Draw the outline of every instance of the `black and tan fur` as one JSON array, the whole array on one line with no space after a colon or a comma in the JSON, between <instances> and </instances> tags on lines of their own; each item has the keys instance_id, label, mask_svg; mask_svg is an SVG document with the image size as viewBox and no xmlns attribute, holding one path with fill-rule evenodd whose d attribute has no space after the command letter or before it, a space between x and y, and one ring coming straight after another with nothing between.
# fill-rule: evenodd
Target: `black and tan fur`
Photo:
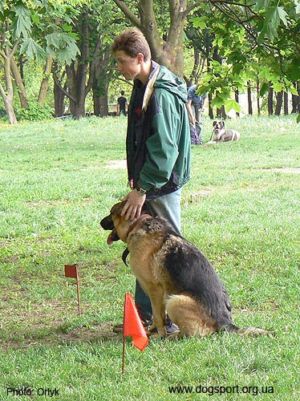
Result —
<instances>
[{"instance_id":1,"label":"black and tan fur","mask_svg":"<svg viewBox=\"0 0 300 401\"><path fill-rule=\"evenodd\" d=\"M222 330L243 333L266 334L264 330L252 328L240 329L233 324L231 316L231 307L228 295L223 285L209 261L205 257L195 246L174 232L165 219L153 217L148 214L142 214L139 219L128 221L121 215L124 201L113 206L109 215L102 220L100 224L106 230L113 230L108 238L108 244L119 239L127 243L130 259L130 265L134 274L151 301L153 316L152 330L156 327L160 336L165 336L165 317L167 313L171 320L179 326L181 336L205 336Z\"/></svg>"}]
</instances>

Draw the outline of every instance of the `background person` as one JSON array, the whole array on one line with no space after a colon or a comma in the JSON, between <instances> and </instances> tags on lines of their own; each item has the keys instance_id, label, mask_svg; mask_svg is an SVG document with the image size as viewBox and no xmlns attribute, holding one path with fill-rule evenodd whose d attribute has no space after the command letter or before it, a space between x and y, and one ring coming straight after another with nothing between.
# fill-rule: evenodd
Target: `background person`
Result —
<instances>
[{"instance_id":1,"label":"background person","mask_svg":"<svg viewBox=\"0 0 300 401\"><path fill-rule=\"evenodd\" d=\"M117 114L118 116L122 115L126 116L126 112L127 100L125 96L124 98L124 92L123 89L120 93L121 95L117 100Z\"/></svg>"},{"instance_id":2,"label":"background person","mask_svg":"<svg viewBox=\"0 0 300 401\"><path fill-rule=\"evenodd\" d=\"M197 92L197 85L193 84L188 88L187 101L187 107L189 118L190 123L190 127L191 143L194 144L203 144L202 135L202 127L201 114L203 109L204 103L206 96L197 95L196 90Z\"/></svg>"}]
</instances>

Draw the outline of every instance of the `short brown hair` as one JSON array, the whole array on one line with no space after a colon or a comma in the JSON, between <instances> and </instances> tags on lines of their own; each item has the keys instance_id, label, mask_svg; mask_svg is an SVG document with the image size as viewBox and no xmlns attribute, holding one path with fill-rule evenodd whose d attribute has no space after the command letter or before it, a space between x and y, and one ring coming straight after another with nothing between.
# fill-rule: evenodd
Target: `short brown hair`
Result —
<instances>
[{"instance_id":1,"label":"short brown hair","mask_svg":"<svg viewBox=\"0 0 300 401\"><path fill-rule=\"evenodd\" d=\"M138 53L142 53L144 56L144 60L146 61L151 58L151 53L149 45L144 35L139 29L135 28L130 28L125 31L117 37L115 39L112 46L112 52L114 53L117 51L124 51L128 56L132 57L136 57Z\"/></svg>"}]
</instances>

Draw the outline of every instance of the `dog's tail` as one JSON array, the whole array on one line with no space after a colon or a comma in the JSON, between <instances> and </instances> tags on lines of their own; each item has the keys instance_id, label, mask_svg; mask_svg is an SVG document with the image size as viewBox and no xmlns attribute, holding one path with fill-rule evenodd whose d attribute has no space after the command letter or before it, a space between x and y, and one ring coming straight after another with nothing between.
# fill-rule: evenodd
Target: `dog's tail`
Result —
<instances>
[{"instance_id":1,"label":"dog's tail","mask_svg":"<svg viewBox=\"0 0 300 401\"><path fill-rule=\"evenodd\" d=\"M275 334L271 331L270 331L254 327L252 327L240 328L231 323L231 324L226 325L221 328L221 331L231 332L236 333L240 335L247 336L252 336L265 335L272 336Z\"/></svg>"}]
</instances>

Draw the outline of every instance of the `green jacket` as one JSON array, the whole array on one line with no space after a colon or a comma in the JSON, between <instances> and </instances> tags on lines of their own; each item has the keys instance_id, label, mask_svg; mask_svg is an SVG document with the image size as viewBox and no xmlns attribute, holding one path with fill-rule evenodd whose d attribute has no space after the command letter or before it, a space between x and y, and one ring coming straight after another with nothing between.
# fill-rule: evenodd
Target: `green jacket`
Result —
<instances>
[{"instance_id":1,"label":"green jacket","mask_svg":"<svg viewBox=\"0 0 300 401\"><path fill-rule=\"evenodd\" d=\"M147 84L144 88L139 81L135 81L129 109L127 140L127 155L128 177L132 187L140 187L147 191L147 199L158 197L174 191L180 188L189 180L190 172L190 133L188 117L186 108L187 92L185 83L165 67L152 62L153 67Z\"/></svg>"}]
</instances>

